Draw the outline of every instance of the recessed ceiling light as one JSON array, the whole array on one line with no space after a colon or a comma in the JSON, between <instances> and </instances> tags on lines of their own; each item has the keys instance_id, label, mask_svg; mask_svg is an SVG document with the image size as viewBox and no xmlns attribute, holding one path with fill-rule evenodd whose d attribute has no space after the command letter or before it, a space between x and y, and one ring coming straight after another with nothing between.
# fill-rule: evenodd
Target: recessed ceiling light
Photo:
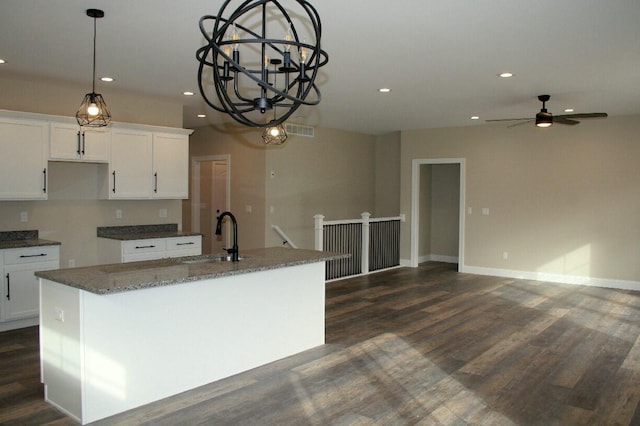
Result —
<instances>
[{"instance_id":1,"label":"recessed ceiling light","mask_svg":"<svg viewBox=\"0 0 640 426\"><path fill-rule=\"evenodd\" d=\"M101 77L101 81L106 82L112 82L115 80L111 77Z\"/></svg>"},{"instance_id":2,"label":"recessed ceiling light","mask_svg":"<svg viewBox=\"0 0 640 426\"><path fill-rule=\"evenodd\" d=\"M3 59L1 58L0 58L0 64L3 64L7 62Z\"/></svg>"},{"instance_id":3,"label":"recessed ceiling light","mask_svg":"<svg viewBox=\"0 0 640 426\"><path fill-rule=\"evenodd\" d=\"M389 88L381 88L377 90L381 93L387 93L391 92L391 89Z\"/></svg>"},{"instance_id":4,"label":"recessed ceiling light","mask_svg":"<svg viewBox=\"0 0 640 426\"><path fill-rule=\"evenodd\" d=\"M471 116L470 119L473 120L479 120L480 117L478 116Z\"/></svg>"},{"instance_id":5,"label":"recessed ceiling light","mask_svg":"<svg viewBox=\"0 0 640 426\"><path fill-rule=\"evenodd\" d=\"M204 114L198 114L197 117L200 118L204 118L207 116Z\"/></svg>"},{"instance_id":6,"label":"recessed ceiling light","mask_svg":"<svg viewBox=\"0 0 640 426\"><path fill-rule=\"evenodd\" d=\"M574 109L572 108L568 108L563 111L569 113L571 112L574 112Z\"/></svg>"},{"instance_id":7,"label":"recessed ceiling light","mask_svg":"<svg viewBox=\"0 0 640 426\"><path fill-rule=\"evenodd\" d=\"M188 96L193 96L194 94L194 92L189 91L185 91L184 90L183 95Z\"/></svg>"},{"instance_id":8,"label":"recessed ceiling light","mask_svg":"<svg viewBox=\"0 0 640 426\"><path fill-rule=\"evenodd\" d=\"M513 77L513 73L509 72L504 72L499 74L499 77L504 78L508 78Z\"/></svg>"}]
</instances>

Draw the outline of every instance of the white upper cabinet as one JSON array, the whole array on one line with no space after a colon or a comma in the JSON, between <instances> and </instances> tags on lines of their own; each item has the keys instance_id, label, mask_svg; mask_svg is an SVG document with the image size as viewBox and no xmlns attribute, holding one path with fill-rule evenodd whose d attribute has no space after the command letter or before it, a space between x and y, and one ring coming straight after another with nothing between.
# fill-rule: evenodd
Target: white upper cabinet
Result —
<instances>
[{"instance_id":1,"label":"white upper cabinet","mask_svg":"<svg viewBox=\"0 0 640 426\"><path fill-rule=\"evenodd\" d=\"M151 197L152 187L152 154L153 132L114 128L111 132L111 155L107 176L103 175L100 180L102 187L100 191L103 198L114 199L145 199Z\"/></svg>"},{"instance_id":2,"label":"white upper cabinet","mask_svg":"<svg viewBox=\"0 0 640 426\"><path fill-rule=\"evenodd\" d=\"M111 137L111 133L109 128L90 129L86 128L81 128L76 124L51 122L50 154L49 159L55 161L108 162Z\"/></svg>"},{"instance_id":3,"label":"white upper cabinet","mask_svg":"<svg viewBox=\"0 0 640 426\"><path fill-rule=\"evenodd\" d=\"M184 198L188 198L188 135L161 133L154 133L153 138L153 187L152 198L174 198L179 199Z\"/></svg>"},{"instance_id":4,"label":"white upper cabinet","mask_svg":"<svg viewBox=\"0 0 640 426\"><path fill-rule=\"evenodd\" d=\"M48 190L48 161L105 163L98 167L98 197L102 199L188 199L189 130L157 126L125 123L114 123L104 128L80 127L69 117L0 110L0 200L46 200Z\"/></svg>"},{"instance_id":5,"label":"white upper cabinet","mask_svg":"<svg viewBox=\"0 0 640 426\"><path fill-rule=\"evenodd\" d=\"M42 200L47 199L47 167L49 132L49 125L48 121L26 120L0 117L0 199L7 200Z\"/></svg>"}]
</instances>

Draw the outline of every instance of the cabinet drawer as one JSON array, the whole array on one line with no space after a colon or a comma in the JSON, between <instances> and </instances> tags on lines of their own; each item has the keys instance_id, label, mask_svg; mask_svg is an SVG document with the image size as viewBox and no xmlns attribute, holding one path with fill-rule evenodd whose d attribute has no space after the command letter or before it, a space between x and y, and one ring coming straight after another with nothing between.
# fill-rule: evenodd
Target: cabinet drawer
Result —
<instances>
[{"instance_id":1,"label":"cabinet drawer","mask_svg":"<svg viewBox=\"0 0 640 426\"><path fill-rule=\"evenodd\" d=\"M124 255L144 253L149 253L161 251L165 251L165 240L161 238L155 238L151 239L145 239L125 241L122 244L122 250Z\"/></svg>"},{"instance_id":2,"label":"cabinet drawer","mask_svg":"<svg viewBox=\"0 0 640 426\"><path fill-rule=\"evenodd\" d=\"M42 246L25 248L11 249L6 249L3 256L5 265L26 264L36 262L47 262L52 261L59 262L59 246L55 245L53 246Z\"/></svg>"},{"instance_id":3,"label":"cabinet drawer","mask_svg":"<svg viewBox=\"0 0 640 426\"><path fill-rule=\"evenodd\" d=\"M201 250L201 236L188 236L184 237L172 237L166 239L166 251L181 250Z\"/></svg>"}]
</instances>

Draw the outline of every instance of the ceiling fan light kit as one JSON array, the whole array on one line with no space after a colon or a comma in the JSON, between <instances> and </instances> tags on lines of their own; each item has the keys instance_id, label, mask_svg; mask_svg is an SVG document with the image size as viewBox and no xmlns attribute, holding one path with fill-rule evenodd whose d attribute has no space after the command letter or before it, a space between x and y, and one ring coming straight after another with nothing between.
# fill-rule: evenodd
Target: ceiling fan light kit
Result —
<instances>
[{"instance_id":1,"label":"ceiling fan light kit","mask_svg":"<svg viewBox=\"0 0 640 426\"><path fill-rule=\"evenodd\" d=\"M541 95L537 97L543 104L541 111L537 115L536 113L535 124L538 127L545 128L550 127L553 123L553 118L552 114L548 113L545 103L550 99L550 95Z\"/></svg>"},{"instance_id":2,"label":"ceiling fan light kit","mask_svg":"<svg viewBox=\"0 0 640 426\"><path fill-rule=\"evenodd\" d=\"M320 68L328 62L328 54L321 49L321 22L318 13L310 3L304 0L289 1L290 6L297 6L296 10L290 12L281 3L288 3L282 0L247 0L240 2L235 10L229 12L231 0L226 0L216 16L206 15L200 19L200 30L207 44L197 50L196 57L199 63L197 77L199 90L207 104L214 109L227 114L243 125L262 128L279 126L302 105L317 105L322 97L315 82ZM274 110L274 117L265 117L266 110Z\"/></svg>"},{"instance_id":3,"label":"ceiling fan light kit","mask_svg":"<svg viewBox=\"0 0 640 426\"><path fill-rule=\"evenodd\" d=\"M97 9L89 9L85 11L87 15L94 20L93 44L93 63L92 86L92 92L86 94L76 114L77 121L80 126L89 127L105 127L111 122L111 115L101 94L95 92L96 46L96 19L104 17L104 11Z\"/></svg>"}]
</instances>

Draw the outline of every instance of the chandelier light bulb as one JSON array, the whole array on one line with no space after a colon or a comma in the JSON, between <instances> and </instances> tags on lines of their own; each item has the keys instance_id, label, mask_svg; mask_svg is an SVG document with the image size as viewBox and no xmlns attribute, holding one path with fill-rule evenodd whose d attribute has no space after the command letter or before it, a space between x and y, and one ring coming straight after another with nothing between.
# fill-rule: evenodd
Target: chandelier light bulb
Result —
<instances>
[{"instance_id":1,"label":"chandelier light bulb","mask_svg":"<svg viewBox=\"0 0 640 426\"><path fill-rule=\"evenodd\" d=\"M293 40L293 36L291 32L291 28L290 27L287 31L287 33L284 38L286 42L290 42ZM287 43L283 45L285 53L286 52L290 52L291 45Z\"/></svg>"},{"instance_id":2,"label":"chandelier light bulb","mask_svg":"<svg viewBox=\"0 0 640 426\"><path fill-rule=\"evenodd\" d=\"M276 127L272 127L270 131L271 136L275 137L279 136L280 132L279 133L279 129L276 125Z\"/></svg>"},{"instance_id":3,"label":"chandelier light bulb","mask_svg":"<svg viewBox=\"0 0 640 426\"><path fill-rule=\"evenodd\" d=\"M307 59L307 50L305 47L301 47L299 51L300 56L300 60L301 62L306 63Z\"/></svg>"},{"instance_id":4,"label":"chandelier light bulb","mask_svg":"<svg viewBox=\"0 0 640 426\"><path fill-rule=\"evenodd\" d=\"M240 38L239 37L235 23L233 25L233 31L231 37L232 41L236 41ZM238 43L234 43L233 48L234 52L238 50Z\"/></svg>"}]
</instances>

